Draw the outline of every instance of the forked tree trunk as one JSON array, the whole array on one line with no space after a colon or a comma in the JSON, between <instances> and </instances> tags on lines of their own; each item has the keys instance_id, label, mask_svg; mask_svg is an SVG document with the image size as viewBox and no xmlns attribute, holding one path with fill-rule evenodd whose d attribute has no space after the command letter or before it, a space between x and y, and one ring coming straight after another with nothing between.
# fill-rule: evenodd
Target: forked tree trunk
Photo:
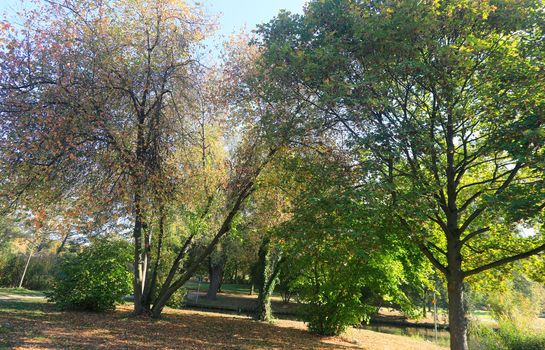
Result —
<instances>
[{"instance_id":1,"label":"forked tree trunk","mask_svg":"<svg viewBox=\"0 0 545 350\"><path fill-rule=\"evenodd\" d=\"M180 263L185 255L185 252L191 243L193 235L187 240L172 266L167 278L153 303L150 315L154 318L159 318L166 303L172 295L177 290L182 287L197 270L203 261L208 258L218 244L221 238L229 232L234 218L240 211L243 207L244 202L254 190L254 181L252 180L243 186L234 201L233 205L224 220L214 237L202 252L196 256L188 266L184 268L180 276L175 280L176 271L179 271ZM267 156L266 160L262 162L253 175L254 180L258 176L265 165L270 161L277 151L277 149L272 149Z\"/></svg>"},{"instance_id":2,"label":"forked tree trunk","mask_svg":"<svg viewBox=\"0 0 545 350\"><path fill-rule=\"evenodd\" d=\"M134 315L141 315L145 313L144 300L143 296L144 288L144 283L146 279L146 271L142 246L143 223L140 205L140 198L139 194L135 194L135 210L134 219L135 221L133 233L134 243L134 258L133 262L134 274L133 282L134 304Z\"/></svg>"}]
</instances>

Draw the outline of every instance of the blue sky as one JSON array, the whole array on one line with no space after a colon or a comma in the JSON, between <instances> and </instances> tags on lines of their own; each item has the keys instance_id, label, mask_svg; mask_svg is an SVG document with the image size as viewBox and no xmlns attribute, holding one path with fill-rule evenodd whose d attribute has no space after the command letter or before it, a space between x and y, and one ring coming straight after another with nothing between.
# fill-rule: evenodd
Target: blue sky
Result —
<instances>
[{"instance_id":1,"label":"blue sky","mask_svg":"<svg viewBox=\"0 0 545 350\"><path fill-rule=\"evenodd\" d=\"M201 2L209 9L211 13L220 13L224 14L220 18L220 32L223 34L229 34L234 31L237 31L245 25L249 29L253 29L258 24L269 21L273 17L282 9L301 14L305 0L212 0L205 0Z\"/></svg>"},{"instance_id":2,"label":"blue sky","mask_svg":"<svg viewBox=\"0 0 545 350\"><path fill-rule=\"evenodd\" d=\"M216 51L222 39L226 38L233 32L238 33L243 28L249 31L255 28L257 24L267 22L271 19L282 9L295 13L302 13L303 7L306 0L202 0L198 2L203 4L210 14L219 14L219 28L214 39L209 41L212 51ZM21 0L0 0L0 14L6 13L10 17L10 13L15 11L21 8Z\"/></svg>"},{"instance_id":3,"label":"blue sky","mask_svg":"<svg viewBox=\"0 0 545 350\"><path fill-rule=\"evenodd\" d=\"M214 37L206 41L213 54L217 55L220 50L221 44L231 33L239 33L242 28L250 32L256 25L267 22L277 15L280 10L285 10L295 13L302 13L306 0L202 0L201 2L210 14L219 14L218 22L219 28Z\"/></svg>"}]
</instances>

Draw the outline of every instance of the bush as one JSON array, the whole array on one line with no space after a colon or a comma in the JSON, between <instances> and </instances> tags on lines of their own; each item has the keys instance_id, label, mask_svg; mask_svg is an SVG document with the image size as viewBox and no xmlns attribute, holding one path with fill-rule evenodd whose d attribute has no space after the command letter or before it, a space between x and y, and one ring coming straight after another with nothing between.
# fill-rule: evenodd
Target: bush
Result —
<instances>
[{"instance_id":1,"label":"bush","mask_svg":"<svg viewBox=\"0 0 545 350\"><path fill-rule=\"evenodd\" d=\"M185 288L181 288L172 294L172 295L169 299L166 304L166 306L177 309L182 308L184 304L187 291Z\"/></svg>"},{"instance_id":2,"label":"bush","mask_svg":"<svg viewBox=\"0 0 545 350\"><path fill-rule=\"evenodd\" d=\"M508 320L504 320L499 322L499 329L494 329L482 325L472 324L470 328L470 341L471 349L478 350L541 350L545 349L545 334L532 331L528 328L516 324Z\"/></svg>"},{"instance_id":3,"label":"bush","mask_svg":"<svg viewBox=\"0 0 545 350\"><path fill-rule=\"evenodd\" d=\"M48 293L48 299L63 309L102 311L115 309L115 305L122 302L122 298L131 291L131 274L128 268L131 258L131 251L130 246L127 242L118 240L114 241L98 240L75 255L68 255L61 260L54 284L52 293Z\"/></svg>"},{"instance_id":4,"label":"bush","mask_svg":"<svg viewBox=\"0 0 545 350\"><path fill-rule=\"evenodd\" d=\"M333 285L326 286L322 284L320 293L313 297L305 296L308 303L303 305L303 318L308 324L308 328L310 332L322 335L337 335L342 333L349 326L358 324L368 319L368 315L376 312L376 308L362 303L358 292L352 293L348 290L341 290L337 286Z\"/></svg>"}]
</instances>

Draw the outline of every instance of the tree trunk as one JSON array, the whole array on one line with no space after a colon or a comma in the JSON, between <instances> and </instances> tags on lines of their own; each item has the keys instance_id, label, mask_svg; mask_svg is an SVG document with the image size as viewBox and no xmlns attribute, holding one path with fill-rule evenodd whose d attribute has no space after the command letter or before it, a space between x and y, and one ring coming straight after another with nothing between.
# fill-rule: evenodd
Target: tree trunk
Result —
<instances>
[{"instance_id":1,"label":"tree trunk","mask_svg":"<svg viewBox=\"0 0 545 350\"><path fill-rule=\"evenodd\" d=\"M467 321L464 307L463 284L463 279L459 276L448 276L449 319L450 339L450 346L451 350L468 350L467 333Z\"/></svg>"},{"instance_id":2,"label":"tree trunk","mask_svg":"<svg viewBox=\"0 0 545 350\"><path fill-rule=\"evenodd\" d=\"M140 196L135 193L135 210L134 219L135 221L133 233L134 243L134 258L133 262L134 274L133 282L134 304L134 315L140 315L144 313L143 296L143 283L145 270L144 266L142 250L142 219L140 209Z\"/></svg>"},{"instance_id":3,"label":"tree trunk","mask_svg":"<svg viewBox=\"0 0 545 350\"><path fill-rule=\"evenodd\" d=\"M202 262L210 255L217 245L221 238L229 232L232 222L236 215L243 207L243 203L254 190L254 183L250 180L238 195L231 209L227 215L218 231L210 243L206 247L193 261L176 281L172 282L179 263L190 243L192 236L187 240L182 251L177 258L155 301L151 310L151 316L154 318L159 318L166 303L175 291L182 287L197 270ZM260 168L259 167L253 176L257 177L263 167L268 161L275 154L276 150L272 150L267 157L267 162L264 162Z\"/></svg>"},{"instance_id":4,"label":"tree trunk","mask_svg":"<svg viewBox=\"0 0 545 350\"><path fill-rule=\"evenodd\" d=\"M70 236L70 232L66 234L63 239L60 246L57 249L55 254L58 256L63 250L67 241Z\"/></svg>"},{"instance_id":5,"label":"tree trunk","mask_svg":"<svg viewBox=\"0 0 545 350\"><path fill-rule=\"evenodd\" d=\"M150 310L151 300L150 290L151 284L151 246L151 229L148 225L144 224L142 226L142 231L144 234L143 264L143 273L142 304L143 309L147 312Z\"/></svg>"},{"instance_id":6,"label":"tree trunk","mask_svg":"<svg viewBox=\"0 0 545 350\"><path fill-rule=\"evenodd\" d=\"M210 300L217 300L217 294L220 288L223 276L223 265L221 262L217 263L212 263L209 257L209 276L210 280L209 287L207 293L206 298Z\"/></svg>"},{"instance_id":7,"label":"tree trunk","mask_svg":"<svg viewBox=\"0 0 545 350\"><path fill-rule=\"evenodd\" d=\"M145 97L145 93L142 103L138 112L137 121L136 150L136 162L135 166L132 170L135 181L134 184L133 202L134 208L134 227L133 231L134 245L134 258L133 262L134 274L133 284L134 300L134 315L142 315L146 311L144 305L145 299L143 294L147 278L146 274L147 270L147 257L145 251L148 247L143 248L143 234L145 229L143 201L144 191L144 187L146 180L146 148L145 143L144 128L146 116L145 111Z\"/></svg>"},{"instance_id":8,"label":"tree trunk","mask_svg":"<svg viewBox=\"0 0 545 350\"><path fill-rule=\"evenodd\" d=\"M150 285L147 298L148 300L148 308L152 307L151 306L151 301L154 295L157 284L157 279L159 266L161 259L164 231L164 223L165 217L163 207L160 211L159 224L159 234L157 244L157 248L155 258L154 266L151 273Z\"/></svg>"},{"instance_id":9,"label":"tree trunk","mask_svg":"<svg viewBox=\"0 0 545 350\"><path fill-rule=\"evenodd\" d=\"M260 270L258 302L255 313L255 319L262 321L272 321L273 318L271 306L271 297L275 287L278 274L280 270L281 259L280 255L274 253L271 248L270 237L266 236L263 240L259 252L259 260Z\"/></svg>"},{"instance_id":10,"label":"tree trunk","mask_svg":"<svg viewBox=\"0 0 545 350\"><path fill-rule=\"evenodd\" d=\"M22 287L27 270L32 256L33 254L31 250L29 253L29 255L25 265L21 278L19 284L18 288L22 288Z\"/></svg>"},{"instance_id":11,"label":"tree trunk","mask_svg":"<svg viewBox=\"0 0 545 350\"><path fill-rule=\"evenodd\" d=\"M422 309L422 314L423 318L426 318L427 316L426 302L424 301Z\"/></svg>"},{"instance_id":12,"label":"tree trunk","mask_svg":"<svg viewBox=\"0 0 545 350\"><path fill-rule=\"evenodd\" d=\"M273 320L272 310L271 303L271 299L276 283L276 278L278 274L278 267L276 266L275 270L271 276L270 275L267 282L260 291L258 297L258 302L256 310L256 316L255 316L257 320L269 322Z\"/></svg>"},{"instance_id":13,"label":"tree trunk","mask_svg":"<svg viewBox=\"0 0 545 350\"><path fill-rule=\"evenodd\" d=\"M425 291L423 292L422 307L422 314L423 318L426 318L427 316L427 308L426 310L427 305L427 301L428 295L427 291Z\"/></svg>"}]
</instances>

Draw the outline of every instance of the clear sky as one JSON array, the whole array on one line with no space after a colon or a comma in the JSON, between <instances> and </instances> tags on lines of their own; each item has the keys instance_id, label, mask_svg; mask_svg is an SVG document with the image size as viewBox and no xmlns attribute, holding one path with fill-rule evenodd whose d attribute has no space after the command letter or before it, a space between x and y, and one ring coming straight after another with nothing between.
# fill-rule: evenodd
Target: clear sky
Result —
<instances>
[{"instance_id":1,"label":"clear sky","mask_svg":"<svg viewBox=\"0 0 545 350\"><path fill-rule=\"evenodd\" d=\"M271 19L282 9L295 13L302 13L303 7L306 0L200 0L199 3L203 4L210 14L219 14L219 27L215 39L208 41L212 51L218 50L216 47L221 40L227 37L233 32L238 33L243 28L249 31L255 28L257 24L267 22ZM0 14L6 13L10 17L10 12L14 12L22 7L21 0L0 0Z\"/></svg>"},{"instance_id":2,"label":"clear sky","mask_svg":"<svg viewBox=\"0 0 545 350\"><path fill-rule=\"evenodd\" d=\"M213 13L219 13L223 15L220 18L220 32L224 34L229 34L234 31L237 31L246 24L247 29L252 29L258 24L269 21L273 17L282 9L301 14L305 0L205 0L200 2Z\"/></svg>"},{"instance_id":3,"label":"clear sky","mask_svg":"<svg viewBox=\"0 0 545 350\"><path fill-rule=\"evenodd\" d=\"M215 14L219 15L218 22L218 30L213 38L206 41L213 55L219 53L222 42L232 33L238 33L243 29L250 31L254 29L256 25L267 22L277 15L280 10L286 10L295 13L302 13L306 0L202 0L201 2L210 14Z\"/></svg>"}]
</instances>

